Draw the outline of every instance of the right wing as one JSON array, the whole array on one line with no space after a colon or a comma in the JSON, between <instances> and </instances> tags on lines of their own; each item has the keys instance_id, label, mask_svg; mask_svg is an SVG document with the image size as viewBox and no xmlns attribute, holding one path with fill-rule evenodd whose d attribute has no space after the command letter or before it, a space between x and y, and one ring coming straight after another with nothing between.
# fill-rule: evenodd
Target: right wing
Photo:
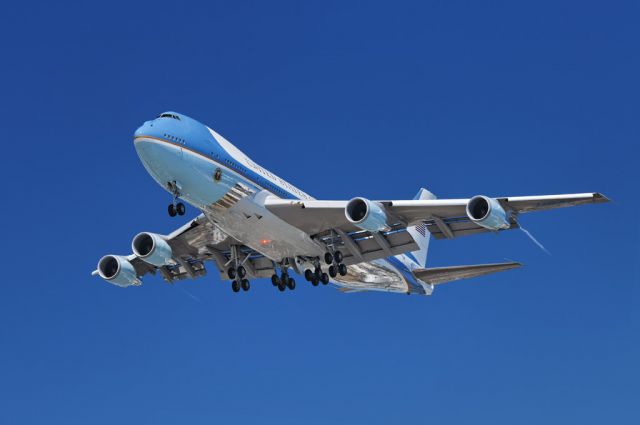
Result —
<instances>
[{"instance_id":1,"label":"right wing","mask_svg":"<svg viewBox=\"0 0 640 425\"><path fill-rule=\"evenodd\" d=\"M506 263L487 264L477 265L470 265L447 267L420 269L413 270L414 276L423 282L436 285L444 283L458 280L471 278L521 267L523 265L517 262L510 262Z\"/></svg>"}]
</instances>

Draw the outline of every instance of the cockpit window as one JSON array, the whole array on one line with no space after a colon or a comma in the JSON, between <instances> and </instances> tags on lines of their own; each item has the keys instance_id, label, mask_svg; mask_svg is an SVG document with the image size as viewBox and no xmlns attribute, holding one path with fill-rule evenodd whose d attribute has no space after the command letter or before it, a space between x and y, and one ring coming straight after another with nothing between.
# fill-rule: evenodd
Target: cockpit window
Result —
<instances>
[{"instance_id":1,"label":"cockpit window","mask_svg":"<svg viewBox=\"0 0 640 425\"><path fill-rule=\"evenodd\" d=\"M159 115L159 118L169 118L173 119L180 120L179 116L172 114L168 113L164 113Z\"/></svg>"}]
</instances>

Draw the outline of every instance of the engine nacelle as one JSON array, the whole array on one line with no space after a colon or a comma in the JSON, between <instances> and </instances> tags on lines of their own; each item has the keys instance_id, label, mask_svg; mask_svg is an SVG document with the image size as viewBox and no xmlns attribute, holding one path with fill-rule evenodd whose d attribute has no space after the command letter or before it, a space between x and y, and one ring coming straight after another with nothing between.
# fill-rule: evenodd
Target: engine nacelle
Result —
<instances>
[{"instance_id":1,"label":"engine nacelle","mask_svg":"<svg viewBox=\"0 0 640 425\"><path fill-rule=\"evenodd\" d=\"M160 235L144 232L142 232L135 236L132 242L132 249L135 255L144 261L152 265L159 267L171 264L176 264L172 257L173 257L171 248L164 238Z\"/></svg>"},{"instance_id":2,"label":"engine nacelle","mask_svg":"<svg viewBox=\"0 0 640 425\"><path fill-rule=\"evenodd\" d=\"M364 230L372 232L377 232L385 230L389 228L387 215L382 205L364 198L357 197L350 200L347 204L345 210L346 217L351 223Z\"/></svg>"},{"instance_id":3,"label":"engine nacelle","mask_svg":"<svg viewBox=\"0 0 640 425\"><path fill-rule=\"evenodd\" d=\"M100 259L97 269L100 277L108 282L121 287L127 287L133 285L139 285L141 283L133 266L125 257L113 255L106 255Z\"/></svg>"},{"instance_id":4,"label":"engine nacelle","mask_svg":"<svg viewBox=\"0 0 640 425\"><path fill-rule=\"evenodd\" d=\"M466 213L471 220L482 227L492 230L496 230L507 229L511 227L508 215L497 200L484 196L479 195L471 198L466 207Z\"/></svg>"}]
</instances>

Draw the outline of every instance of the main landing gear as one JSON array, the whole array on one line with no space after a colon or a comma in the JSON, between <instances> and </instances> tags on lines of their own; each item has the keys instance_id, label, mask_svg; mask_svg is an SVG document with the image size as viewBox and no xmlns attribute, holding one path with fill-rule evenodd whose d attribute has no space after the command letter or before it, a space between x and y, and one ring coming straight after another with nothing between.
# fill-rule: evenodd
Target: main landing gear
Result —
<instances>
[{"instance_id":1,"label":"main landing gear","mask_svg":"<svg viewBox=\"0 0 640 425\"><path fill-rule=\"evenodd\" d=\"M335 251L333 254L329 252L325 253L324 259L326 263L330 266L328 271L331 278L335 278L339 274L344 277L348 272L347 267L343 262L343 254L339 251Z\"/></svg>"},{"instance_id":2,"label":"main landing gear","mask_svg":"<svg viewBox=\"0 0 640 425\"><path fill-rule=\"evenodd\" d=\"M280 290L278 291L284 292L287 288L290 290L294 290L296 286L295 280L289 276L286 270L283 270L281 276L279 276L276 274L272 275L271 280L272 284Z\"/></svg>"},{"instance_id":3,"label":"main landing gear","mask_svg":"<svg viewBox=\"0 0 640 425\"><path fill-rule=\"evenodd\" d=\"M241 290L245 291L249 291L250 287L250 283L248 279L246 279L247 271L243 265L238 261L238 247L234 245L231 248L231 255L232 259L227 264L231 263L236 265L230 266L227 270L227 274L228 278L232 280L231 289L232 287L233 292L238 292Z\"/></svg>"},{"instance_id":4,"label":"main landing gear","mask_svg":"<svg viewBox=\"0 0 640 425\"><path fill-rule=\"evenodd\" d=\"M173 196L173 200L171 204L169 204L168 209L168 213L171 217L175 217L177 215L181 216L185 214L186 210L185 205L181 202L176 202L180 196L179 188L176 182L172 181L167 183L167 189L171 192Z\"/></svg>"}]
</instances>

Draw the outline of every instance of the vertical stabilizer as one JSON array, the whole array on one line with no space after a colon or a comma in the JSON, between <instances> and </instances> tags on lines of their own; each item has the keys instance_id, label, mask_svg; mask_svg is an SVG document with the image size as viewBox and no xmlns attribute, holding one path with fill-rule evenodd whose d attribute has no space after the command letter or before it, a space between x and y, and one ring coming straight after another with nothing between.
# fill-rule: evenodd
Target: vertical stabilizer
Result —
<instances>
[{"instance_id":1,"label":"vertical stabilizer","mask_svg":"<svg viewBox=\"0 0 640 425\"><path fill-rule=\"evenodd\" d=\"M414 239L420 248L419 250L412 252L406 256L419 267L422 268L426 267L427 254L430 238L430 234L424 222L417 225L408 227L407 230ZM421 188L413 199L418 200L427 200L436 199L436 196L426 189Z\"/></svg>"}]
</instances>

